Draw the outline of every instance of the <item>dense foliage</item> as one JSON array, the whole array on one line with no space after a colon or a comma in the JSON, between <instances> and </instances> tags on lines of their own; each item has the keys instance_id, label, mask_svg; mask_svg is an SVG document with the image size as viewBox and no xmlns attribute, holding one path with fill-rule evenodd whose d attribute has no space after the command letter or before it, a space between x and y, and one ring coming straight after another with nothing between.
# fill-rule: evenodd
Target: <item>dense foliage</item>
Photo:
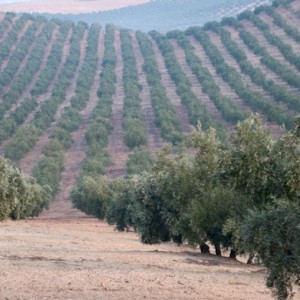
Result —
<instances>
[{"instance_id":1,"label":"dense foliage","mask_svg":"<svg viewBox=\"0 0 300 300\"><path fill-rule=\"evenodd\" d=\"M300 255L299 251L300 171L300 118L297 119L293 131L287 133L275 142L262 124L258 116L253 116L237 125L237 134L232 136L230 145L224 145L218 138L214 129L203 132L200 127L190 135L190 145L197 149L196 157L189 157L184 150L175 154L170 147L162 149L154 166L149 172L110 182L104 177L86 177L73 195L74 204L87 213L95 215L101 219L105 218L120 230L124 230L131 225L140 233L142 242L150 244L172 240L178 243L185 241L198 245L202 250L207 249L206 240L213 244L217 255L221 255L222 247L231 249L231 257L234 258L237 253L248 253L253 255L269 269L267 285L272 288L278 299L286 299L290 294L293 284L299 282L300 271L299 266ZM103 187L99 193L99 186Z\"/></svg>"},{"instance_id":2,"label":"dense foliage","mask_svg":"<svg viewBox=\"0 0 300 300\"><path fill-rule=\"evenodd\" d=\"M0 221L2 221L9 218L14 220L37 216L44 208L47 208L50 200L50 187L46 185L45 186L41 186L36 183L35 179L31 178L24 178L20 171L16 168L10 165L8 161L1 156L0 157Z\"/></svg>"}]
</instances>

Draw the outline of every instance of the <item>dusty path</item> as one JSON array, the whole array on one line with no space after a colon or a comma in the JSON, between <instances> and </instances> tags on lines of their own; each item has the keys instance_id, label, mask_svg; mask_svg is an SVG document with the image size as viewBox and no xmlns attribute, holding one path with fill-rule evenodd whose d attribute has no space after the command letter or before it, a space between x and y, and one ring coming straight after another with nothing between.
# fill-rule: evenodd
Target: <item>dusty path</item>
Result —
<instances>
[{"instance_id":1,"label":"dusty path","mask_svg":"<svg viewBox=\"0 0 300 300\"><path fill-rule=\"evenodd\" d=\"M130 150L124 143L123 136L123 116L124 96L125 98L123 83L123 62L120 42L120 32L116 30L115 35L115 42L116 64L115 72L116 74L116 89L115 94L113 98L112 111L112 119L113 129L109 137L108 147L107 148L109 153L110 153L113 165L108 168L107 173L110 178L114 179L117 177L125 175L126 171L126 163Z\"/></svg>"},{"instance_id":2,"label":"dusty path","mask_svg":"<svg viewBox=\"0 0 300 300\"><path fill-rule=\"evenodd\" d=\"M202 256L188 246L177 246L171 243L150 246L141 244L137 235L131 232L127 233L115 232L112 227L101 221L70 213L71 219L37 219L25 221L0 223L0 299L21 300L55 299L62 300L71 299L75 300L110 299L160 299L235 300L246 299L272 300L270 292L265 286L265 270L260 267L245 265L225 258L221 259L211 256ZM294 299L299 299L299 292Z\"/></svg>"},{"instance_id":3,"label":"dusty path","mask_svg":"<svg viewBox=\"0 0 300 300\"><path fill-rule=\"evenodd\" d=\"M161 53L157 44L150 36L149 38L152 43L152 47L154 52L161 78L162 83L165 88L167 97L170 101L174 108L177 116L181 121L181 125L184 133L187 133L191 131L191 125L189 121L188 111L187 111L186 107L184 107L179 96L177 95L176 91L176 87L169 74L162 54Z\"/></svg>"},{"instance_id":4,"label":"dusty path","mask_svg":"<svg viewBox=\"0 0 300 300\"><path fill-rule=\"evenodd\" d=\"M85 31L83 38L80 42L80 54L79 63L74 74L72 81L70 85L66 94L66 98L62 104L59 107L54 117L54 121L51 124L43 133L39 138L33 149L29 152L20 160L18 164L21 169L25 174L30 175L37 160L42 159L42 151L43 147L47 144L52 133L53 133L56 126L56 122L60 119L63 112L64 108L70 105L71 98L72 98L75 92L80 70L82 67L86 53L87 41L88 33L89 32Z\"/></svg>"},{"instance_id":5,"label":"dusty path","mask_svg":"<svg viewBox=\"0 0 300 300\"><path fill-rule=\"evenodd\" d=\"M145 122L147 129L148 147L149 151L153 153L159 148L163 146L164 142L159 128L155 126L155 118L151 102L151 98L150 91L147 81L146 75L143 69L144 59L140 50L138 42L134 33L132 33L131 38L132 36L134 54L136 59L137 69L139 80L139 82L142 86L142 90L140 94L141 98L141 108L145 118Z\"/></svg>"},{"instance_id":6,"label":"dusty path","mask_svg":"<svg viewBox=\"0 0 300 300\"><path fill-rule=\"evenodd\" d=\"M231 124L225 120L224 119L221 113L217 108L214 103L210 100L209 96L202 91L201 85L198 80L196 76L192 71L186 60L185 53L183 49L179 46L175 40L171 40L170 42L172 43L174 49L174 53L177 59L177 60L192 86L191 87L193 92L196 96L200 102L202 102L205 106L208 112L210 112L212 116L214 116L218 122L222 123L228 130L233 131L235 126L235 125Z\"/></svg>"}]
</instances>

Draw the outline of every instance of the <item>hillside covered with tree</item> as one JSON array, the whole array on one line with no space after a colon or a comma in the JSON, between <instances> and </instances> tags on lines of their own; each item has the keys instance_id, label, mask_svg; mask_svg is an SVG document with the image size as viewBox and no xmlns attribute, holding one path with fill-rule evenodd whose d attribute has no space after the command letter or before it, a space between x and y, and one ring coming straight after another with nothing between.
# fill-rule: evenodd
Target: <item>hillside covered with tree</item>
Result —
<instances>
[{"instance_id":1,"label":"hillside covered with tree","mask_svg":"<svg viewBox=\"0 0 300 300\"><path fill-rule=\"evenodd\" d=\"M232 258L244 252L263 263L269 269L268 286L273 288L278 299L289 298L294 283L299 283L300 249L299 231L300 217L300 157L299 146L300 73L300 1L274 1L273 6L260 6L254 12L245 11L236 18L228 17L219 22L209 22L203 27L192 26L184 31L176 30L163 34L152 29L148 34L141 31L135 32L109 25L103 28L98 24L75 23L26 14L20 16L10 13L0 16L0 153L10 160L2 159L3 176L1 180L0 219L18 219L37 215L52 201L72 199L75 206L86 213L108 221L120 231L132 226L140 233L142 242L150 244L172 240L177 243L189 242L208 252L207 240L214 246L216 253L221 255L222 249L230 249Z\"/></svg>"}]
</instances>

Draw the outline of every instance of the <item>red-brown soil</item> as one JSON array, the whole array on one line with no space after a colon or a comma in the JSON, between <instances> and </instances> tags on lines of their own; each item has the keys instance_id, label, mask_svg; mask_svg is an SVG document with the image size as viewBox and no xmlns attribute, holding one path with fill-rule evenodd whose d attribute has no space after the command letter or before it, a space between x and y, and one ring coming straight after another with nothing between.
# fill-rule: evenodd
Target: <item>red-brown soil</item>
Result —
<instances>
[{"instance_id":1,"label":"red-brown soil","mask_svg":"<svg viewBox=\"0 0 300 300\"><path fill-rule=\"evenodd\" d=\"M175 110L177 116L181 121L183 132L188 133L191 131L192 127L189 121L188 113L187 108L182 105L180 97L177 95L176 91L176 87L169 74L163 57L156 42L151 38L149 37L152 43L153 50L154 52L161 78L162 83L165 88L167 97L172 104Z\"/></svg>"},{"instance_id":2,"label":"red-brown soil","mask_svg":"<svg viewBox=\"0 0 300 300\"><path fill-rule=\"evenodd\" d=\"M59 1L55 0L51 0L44 1L40 0L30 2L22 3L0 4L0 11L5 12L11 11L14 12L25 12L30 13L34 12L43 13L70 13L75 14L84 13L88 13L107 10L116 9L132 5L137 5L149 2L149 0L116 0L112 1L92 0L83 0L79 1L73 0L63 0Z\"/></svg>"}]
</instances>

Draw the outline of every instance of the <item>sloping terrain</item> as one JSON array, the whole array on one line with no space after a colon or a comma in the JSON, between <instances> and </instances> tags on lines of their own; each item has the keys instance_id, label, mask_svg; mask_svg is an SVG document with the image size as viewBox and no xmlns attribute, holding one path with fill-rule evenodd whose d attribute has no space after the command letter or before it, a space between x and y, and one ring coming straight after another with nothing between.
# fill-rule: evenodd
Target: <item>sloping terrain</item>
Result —
<instances>
[{"instance_id":1,"label":"sloping terrain","mask_svg":"<svg viewBox=\"0 0 300 300\"><path fill-rule=\"evenodd\" d=\"M29 0L25 3L20 3L0 4L0 11L24 12L29 13L42 13L48 17L52 17L75 21L83 21L89 24L96 22L102 25L111 24L134 30L141 30L146 32L154 29L163 32L175 29L184 29L190 26L202 26L207 22L213 20L219 21L224 17L235 16L246 9L253 9L258 6L264 4L270 4L272 0L216 0L212 1L196 0L154 0L150 1L144 0L109 1L93 0L78 1L74 0L52 1L41 1L37 0L33 2Z\"/></svg>"},{"instance_id":2,"label":"sloping terrain","mask_svg":"<svg viewBox=\"0 0 300 300\"><path fill-rule=\"evenodd\" d=\"M237 121L242 120L251 113L260 113L264 122L276 137L285 130L279 127L284 124L288 130L291 125L292 119L300 110L300 66L299 41L296 36L300 32L285 21L289 15L297 19L293 5L283 8L277 7L273 16L263 11L253 17L240 20L239 25L231 26L225 22L223 26L188 30L186 35L182 32L169 33L167 39L162 35L152 34L148 36L144 34L131 32L129 41L135 58L137 81L139 88L139 103L148 141L146 147L153 153L165 143L174 143L200 121L204 126L214 126L220 130L233 130ZM54 135L69 132L72 146L65 149L64 157L65 165L58 173L64 172L62 178L57 181L55 189L70 191L79 173L81 164L90 146L86 145L85 138L98 102L101 103L101 89L111 80L115 81L115 91L112 96L111 117L111 127L106 146L112 162L107 168L107 174L114 178L125 174L128 155L137 149L128 149L124 128L125 83L124 63L126 59L119 31L115 31L114 42L110 43L114 50L111 72L112 80L103 78L102 70L110 60L107 55L102 58L106 45L104 41L106 32L100 29L99 50L93 50L96 45L91 36L87 41L90 29L81 24L76 29L68 23L58 21L54 22L25 16L20 18L8 14L2 18L1 47L7 47L7 55L3 64L3 72L0 82L2 93L0 111L2 115L1 128L1 151L17 163L26 174L30 175L44 155L47 144L53 140ZM281 41L271 45L266 39L269 33ZM245 36L257 43L258 51L252 48L247 42ZM257 25L257 17L268 26L266 30ZM37 82L42 75L45 80L43 84L39 82L41 88L37 91ZM92 51L96 65L90 60L92 56L86 56L86 51ZM225 75L216 59L222 59L222 68L228 69ZM284 20L281 24L276 23L275 18L277 14ZM284 52L282 45L289 48L291 59ZM85 107L77 101L88 101L87 97L92 101ZM58 196L67 199L70 195L66 192ZM294 29L293 34L286 30L287 26ZM233 51L234 47L240 53L241 59ZM77 125L71 123L78 114ZM134 121L131 125L132 130L137 130ZM14 59L21 62L19 66L15 66ZM55 55L61 55L60 59L54 60ZM12 76L11 80L6 79L8 75ZM244 68L246 62L250 67ZM19 28L19 33L13 33ZM84 78L89 78L87 83Z\"/></svg>"},{"instance_id":3,"label":"sloping terrain","mask_svg":"<svg viewBox=\"0 0 300 300\"><path fill-rule=\"evenodd\" d=\"M271 299L270 291L264 285L266 272L263 268L198 254L199 250L186 245L180 247L171 243L155 246L145 246L140 243L137 234L116 232L113 228L74 209L70 200L70 192L84 175L105 176L111 179L126 175L128 161L142 150L153 154L165 144L179 144L200 120L205 131L212 125L220 136L225 136L227 131L234 132L236 123L243 120L252 113L259 113L267 129L276 137L292 127L293 119L300 111L300 35L299 0L283 7L262 8L254 13L242 13L238 19L228 18L219 23L213 22L202 28L193 26L186 31L172 31L165 35L153 31L148 34L120 29L111 25L104 28L96 24L89 26L83 22L75 23L30 16L0 15L0 152L11 159L28 176L34 175L39 183L51 185L54 202L39 217L25 221L0 223L0 299L15 299L66 299L127 299L136 298L159 299Z\"/></svg>"}]
</instances>

